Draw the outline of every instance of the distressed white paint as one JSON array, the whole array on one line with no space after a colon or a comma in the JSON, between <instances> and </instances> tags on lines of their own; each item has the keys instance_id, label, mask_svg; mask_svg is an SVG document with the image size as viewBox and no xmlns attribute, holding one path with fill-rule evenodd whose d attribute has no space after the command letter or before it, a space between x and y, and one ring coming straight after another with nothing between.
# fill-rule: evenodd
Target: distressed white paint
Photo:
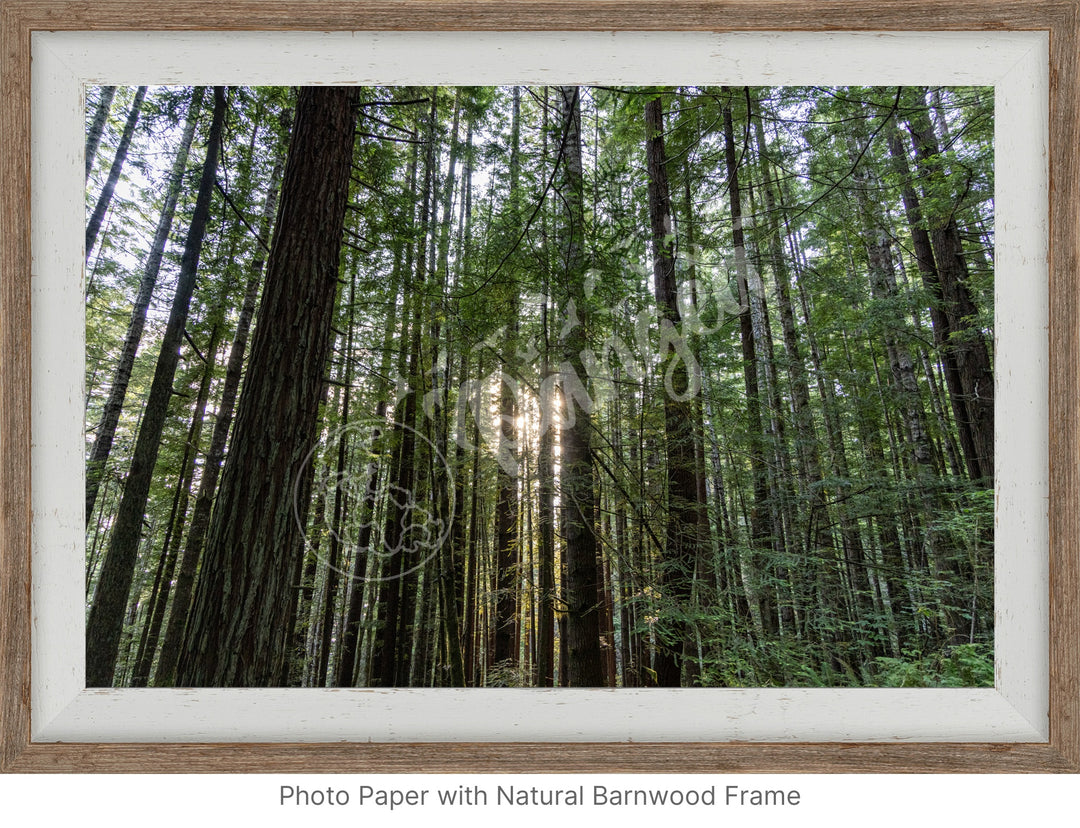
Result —
<instances>
[{"instance_id":1,"label":"distressed white paint","mask_svg":"<svg viewBox=\"0 0 1080 828\"><path fill-rule=\"evenodd\" d=\"M743 740L748 741L1046 741L1048 701L1048 352L1047 225L1048 37L1037 33L838 34L448 33L38 33L33 36L33 533L32 733L36 741L655 741ZM601 83L648 84L947 84L996 86L997 332L996 688L992 689L910 690L682 689L195 690L84 690L83 407L83 84L253 84L354 83L410 84ZM663 64L641 60L641 54L664 54Z\"/></svg>"}]
</instances>

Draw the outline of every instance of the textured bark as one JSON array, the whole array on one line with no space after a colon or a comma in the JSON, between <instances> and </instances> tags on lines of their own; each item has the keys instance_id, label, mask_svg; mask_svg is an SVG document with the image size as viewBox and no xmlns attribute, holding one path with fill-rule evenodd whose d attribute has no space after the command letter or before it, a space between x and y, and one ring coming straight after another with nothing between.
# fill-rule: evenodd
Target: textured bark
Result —
<instances>
[{"instance_id":1,"label":"textured bark","mask_svg":"<svg viewBox=\"0 0 1080 828\"><path fill-rule=\"evenodd\" d=\"M510 274L506 281L506 329L501 358L502 366L500 392L498 463L496 473L495 533L496 549L496 598L494 644L494 661L505 666L517 665L518 651L515 629L519 608L517 597L520 550L518 484L517 412L514 371L516 361L517 337L518 289L511 266L507 265ZM514 86L511 127L510 166L510 188L511 232L518 232L518 206L520 199L520 88Z\"/></svg>"},{"instance_id":2,"label":"textured bark","mask_svg":"<svg viewBox=\"0 0 1080 828\"><path fill-rule=\"evenodd\" d=\"M144 86L138 89L130 110L109 174L89 219L86 227L84 255L87 262L92 252L100 229L110 205L129 150L135 128L141 113L141 108L148 88Z\"/></svg>"},{"instance_id":3,"label":"textured bark","mask_svg":"<svg viewBox=\"0 0 1080 828\"><path fill-rule=\"evenodd\" d=\"M537 465L538 509L538 589L536 663L537 686L550 687L554 685L555 658L554 643L555 620L555 530L554 431L550 428L542 428L539 440ZM549 380L551 375L551 344L549 330L549 306L550 300L548 211L546 205L541 207L541 249L545 258L544 263L541 320L541 395L539 402L541 412L553 411L554 391ZM543 177L549 176L548 139L550 88L544 86L542 140Z\"/></svg>"},{"instance_id":4,"label":"textured bark","mask_svg":"<svg viewBox=\"0 0 1080 828\"><path fill-rule=\"evenodd\" d=\"M984 335L975 322L978 312L967 283L968 271L954 209L931 211L926 217L940 286L941 306L949 321L950 332L949 345L955 361L963 396L963 410L955 415L965 422L970 430L981 482L992 486L994 471L994 382L992 361ZM919 171L925 188L940 188L945 174L938 139L925 104L925 96L913 110L908 123L916 152Z\"/></svg>"},{"instance_id":5,"label":"textured bark","mask_svg":"<svg viewBox=\"0 0 1080 828\"><path fill-rule=\"evenodd\" d=\"M116 90L116 86L101 86L100 95L86 140L85 149L85 179L88 180L91 171L95 160L98 148Z\"/></svg>"},{"instance_id":6,"label":"textured bark","mask_svg":"<svg viewBox=\"0 0 1080 828\"><path fill-rule=\"evenodd\" d=\"M156 285L162 259L172 226L177 202L202 101L204 91L202 87L196 87L187 114L186 123L168 180L165 199L134 303L128 329L121 350L109 396L104 407L101 421L98 425L86 469L86 488L85 519L88 526L92 517L101 480L112 446L144 327L149 305Z\"/></svg>"},{"instance_id":7,"label":"textured bark","mask_svg":"<svg viewBox=\"0 0 1080 828\"><path fill-rule=\"evenodd\" d=\"M770 538L775 535L769 500L766 462L760 436L762 423L757 363L758 359L748 278L749 264L747 260L742 214L742 206L731 110L729 105L723 109L723 121L726 165L731 213L735 263L740 305L740 339L746 395L746 413L748 434L752 435L750 460L753 479L753 499L750 516L750 541L754 552L761 552L771 546ZM775 604L770 590L755 588L755 599L758 605L762 624L766 634L773 635L779 627Z\"/></svg>"},{"instance_id":8,"label":"textured bark","mask_svg":"<svg viewBox=\"0 0 1080 828\"><path fill-rule=\"evenodd\" d=\"M180 480L178 482L171 525L162 552L164 564L156 598L152 605L144 638L130 686L147 686L161 631L185 525L192 484L196 456L200 445L207 401L214 371L221 330L220 323L214 325L206 349L206 359L190 427L188 431Z\"/></svg>"},{"instance_id":9,"label":"textured bark","mask_svg":"<svg viewBox=\"0 0 1080 828\"><path fill-rule=\"evenodd\" d=\"M564 407L561 439L562 455L561 494L566 545L564 555L566 569L565 612L566 658L562 661L567 685L574 687L603 687L599 624L597 550L594 521L595 499L595 473L592 454L592 407L586 395L580 397L571 392L587 378L581 353L588 346L585 331L586 323L583 178L580 113L580 91L577 86L559 87L562 120L561 141L563 220L560 240L563 254L562 293L567 305L567 316L571 304L575 307L579 323L566 332L562 344L563 361L559 370Z\"/></svg>"},{"instance_id":10,"label":"textured bark","mask_svg":"<svg viewBox=\"0 0 1080 828\"><path fill-rule=\"evenodd\" d=\"M87 620L87 648L86 681L88 687L106 687L111 685L123 623L123 613L131 583L142 528L144 513L168 408L184 330L198 270L199 259L210 210L226 106L224 87L216 87L213 119L194 212L185 244L176 290L124 490L95 596Z\"/></svg>"},{"instance_id":11,"label":"textured bark","mask_svg":"<svg viewBox=\"0 0 1080 828\"><path fill-rule=\"evenodd\" d=\"M674 231L664 141L664 124L661 98L655 96L645 104L646 158L655 297L661 326L661 339L670 342L670 354L667 346L662 346L660 367L667 386L663 398L667 463L667 512L664 556L661 568L660 590L664 603L657 627L661 645L654 662L658 686L680 687L687 636L692 632L685 619L689 612L700 536L697 467L693 425L693 409L689 397L693 390L688 369L689 345L680 329L681 319L678 306L674 251Z\"/></svg>"},{"instance_id":12,"label":"textured bark","mask_svg":"<svg viewBox=\"0 0 1080 828\"><path fill-rule=\"evenodd\" d=\"M181 554L173 604L154 680L156 686L171 686L180 650L184 627L187 622L195 579L209 525L213 503L238 394L247 343L265 266L264 248L259 244L248 270L248 276L234 338L230 347L222 393L215 417L215 424L201 477L189 532ZM280 154L271 175L270 184L259 227L259 238L264 244L269 241L271 226L276 214L283 159Z\"/></svg>"},{"instance_id":13,"label":"textured bark","mask_svg":"<svg viewBox=\"0 0 1080 828\"><path fill-rule=\"evenodd\" d=\"M907 157L899 132L894 130L890 138L890 151L894 170L901 182L902 198L909 227L917 266L924 285L930 297L929 307L935 344L941 356L958 438L969 477L976 482L983 477L978 448L975 443L972 426L953 342L955 331L952 316L947 312L929 233L926 227L918 195L911 183L911 175Z\"/></svg>"},{"instance_id":14,"label":"textured bark","mask_svg":"<svg viewBox=\"0 0 1080 828\"><path fill-rule=\"evenodd\" d=\"M365 582L364 574L372 555L370 549L380 469L376 458L382 449L380 433L374 433L372 449L374 454L366 469L365 493L361 508L361 520L351 574L352 586L343 626L340 661L333 686L341 687L354 686L354 674L357 662L357 649L364 604ZM395 288L393 307L388 315L383 344L379 376L387 378L390 374L390 361L397 320L397 292ZM380 399L376 405L375 422L380 423L384 422L388 406L386 399ZM383 381L378 392L384 394L390 392Z\"/></svg>"},{"instance_id":15,"label":"textured bark","mask_svg":"<svg viewBox=\"0 0 1080 828\"><path fill-rule=\"evenodd\" d=\"M302 546L293 506L308 500L300 479L316 437L316 416L329 348L354 139L356 88L304 87L300 92L281 194L281 204L246 378L238 402L236 424L208 534L203 565L177 671L178 686L268 686L279 680L288 651L290 602L295 598L290 580Z\"/></svg>"}]
</instances>

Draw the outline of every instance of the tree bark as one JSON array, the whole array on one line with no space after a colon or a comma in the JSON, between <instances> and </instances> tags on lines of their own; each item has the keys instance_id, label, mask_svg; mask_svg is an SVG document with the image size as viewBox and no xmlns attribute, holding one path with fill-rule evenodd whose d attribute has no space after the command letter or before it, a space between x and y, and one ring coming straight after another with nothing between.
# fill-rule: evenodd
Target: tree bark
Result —
<instances>
[{"instance_id":1,"label":"tree bark","mask_svg":"<svg viewBox=\"0 0 1080 828\"><path fill-rule=\"evenodd\" d=\"M236 399L239 388L249 333L256 306L265 265L264 245L269 243L271 229L277 209L278 195L284 160L280 151L272 173L258 233L261 244L256 245L255 253L250 265L235 336L230 347L222 393L215 417L215 424L201 477L190 527L181 555L173 604L154 680L155 686L168 686L172 683L185 626L189 615L192 592L208 529L218 480L232 423Z\"/></svg>"},{"instance_id":2,"label":"tree bark","mask_svg":"<svg viewBox=\"0 0 1080 828\"><path fill-rule=\"evenodd\" d=\"M177 202L203 98L204 87L196 87L188 111L185 127L168 180L165 200L146 262L110 391L87 463L85 517L87 527L93 514L101 479L111 450L145 323L149 306L159 273L162 259L172 226Z\"/></svg>"},{"instance_id":3,"label":"tree bark","mask_svg":"<svg viewBox=\"0 0 1080 828\"><path fill-rule=\"evenodd\" d=\"M100 96L86 141L85 148L85 180L88 180L96 157L97 151L110 111L116 88L115 86L101 86L100 91Z\"/></svg>"},{"instance_id":4,"label":"tree bark","mask_svg":"<svg viewBox=\"0 0 1080 828\"><path fill-rule=\"evenodd\" d=\"M207 401L213 378L221 329L220 323L214 323L206 349L206 358L195 407L187 437L181 475L178 481L174 514L162 553L165 563L160 584L148 620L145 642L140 648L140 653L130 686L147 686L167 606L188 508L196 457L200 445Z\"/></svg>"},{"instance_id":5,"label":"tree bark","mask_svg":"<svg viewBox=\"0 0 1080 828\"><path fill-rule=\"evenodd\" d=\"M141 113L141 108L148 88L143 86L138 89L132 105L106 181L88 221L85 237L84 257L88 262L99 232L112 199L128 153L136 125Z\"/></svg>"},{"instance_id":6,"label":"tree bark","mask_svg":"<svg viewBox=\"0 0 1080 828\"><path fill-rule=\"evenodd\" d=\"M291 633L287 622L294 588L289 581L302 545L293 507L308 499L299 479L316 439L316 416L328 353L353 149L357 89L348 87L305 87L300 90L282 189L277 225L247 374L237 408L236 424L209 530L204 560L177 672L178 686L265 687L279 680Z\"/></svg>"},{"instance_id":7,"label":"tree bark","mask_svg":"<svg viewBox=\"0 0 1080 828\"><path fill-rule=\"evenodd\" d=\"M772 546L771 538L775 535L769 500L767 471L761 437L762 424L754 327L748 278L749 264L747 260L742 214L741 196L734 139L734 132L730 105L724 105L723 112L725 154L731 212L735 263L740 305L740 340L746 396L746 410L747 428L751 440L750 459L753 481L753 498L750 517L750 539L754 557ZM779 626L772 590L756 584L754 591L765 633L771 635L775 634Z\"/></svg>"},{"instance_id":8,"label":"tree bark","mask_svg":"<svg viewBox=\"0 0 1080 828\"><path fill-rule=\"evenodd\" d=\"M976 321L978 311L967 283L968 269L954 209L931 210L926 217L940 286L941 308L947 317L950 330L949 347L954 357L964 405L955 416L969 428L978 467L979 479L984 485L992 486L994 473L994 389L993 366L986 340ZM930 190L944 186L944 171L940 147L923 97L908 120L923 186Z\"/></svg>"},{"instance_id":9,"label":"tree bark","mask_svg":"<svg viewBox=\"0 0 1080 828\"><path fill-rule=\"evenodd\" d=\"M520 536L518 529L519 510L518 493L518 466L516 380L513 373L516 360L517 336L518 290L512 267L508 264L509 275L505 279L507 321L502 353L499 416L499 439L496 476L496 500L495 509L497 586L494 643L494 661L506 667L516 667L518 660L515 631L519 608L516 589L519 581ZM511 126L510 169L510 230L517 233L520 171L520 87L514 87Z\"/></svg>"},{"instance_id":10,"label":"tree bark","mask_svg":"<svg viewBox=\"0 0 1080 828\"><path fill-rule=\"evenodd\" d=\"M692 386L688 362L695 361L680 325L682 321L678 305L674 252L675 242L664 142L664 122L661 98L657 95L645 104L646 158L655 296L661 325L661 367L664 377L665 391L663 399L667 461L667 502L665 548L661 571L660 592L664 602L658 627L661 649L657 652L654 664L658 686L680 687L687 638L691 630L685 619L689 615L700 535L697 471L691 400L698 390Z\"/></svg>"},{"instance_id":11,"label":"tree bark","mask_svg":"<svg viewBox=\"0 0 1080 828\"><path fill-rule=\"evenodd\" d=\"M214 111L196 204L184 249L177 287L124 491L93 603L87 621L87 647L86 680L88 688L111 686L123 624L123 614L135 565L146 504L171 396L181 343L198 270L199 259L210 210L226 106L225 89L216 86Z\"/></svg>"},{"instance_id":12,"label":"tree bark","mask_svg":"<svg viewBox=\"0 0 1080 828\"><path fill-rule=\"evenodd\" d=\"M566 543L564 554L566 569L566 635L567 657L563 662L568 687L599 687L604 685L601 659L598 597L597 544L594 522L595 500L595 473L592 454L592 406L583 385L586 376L582 354L586 347L587 302L584 289L585 271L583 181L579 87L559 87L562 121L562 144L560 150L563 171L561 196L565 204L561 237L564 266L562 290L568 318L576 314L579 323L565 333L562 344L563 362L558 371L564 404L561 441L562 453L561 495Z\"/></svg>"}]
</instances>

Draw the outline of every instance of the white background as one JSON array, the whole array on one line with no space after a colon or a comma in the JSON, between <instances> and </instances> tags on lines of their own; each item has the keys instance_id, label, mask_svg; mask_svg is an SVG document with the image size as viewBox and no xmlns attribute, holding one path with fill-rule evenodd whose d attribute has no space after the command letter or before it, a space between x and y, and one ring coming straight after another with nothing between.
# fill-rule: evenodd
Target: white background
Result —
<instances>
[{"instance_id":1,"label":"white background","mask_svg":"<svg viewBox=\"0 0 1080 828\"><path fill-rule=\"evenodd\" d=\"M1080 780L1077 776L722 775L428 776L380 775L265 775L241 776L146 775L0 776L0 821L7 824L78 825L87 828L143 823L159 828L257 825L261 828L308 826L412 826L513 824L514 828L543 825L570 828L618 823L621 828L655 828L659 825L746 826L832 826L865 825L875 828L933 828L944 826L1074 825ZM494 793L496 785L559 787L585 785L587 796L593 784L631 788L717 786L718 799L727 785L801 791L801 804L793 807L667 807L663 808L427 807L402 808L393 810L358 805L360 785L433 789L478 784ZM312 788L346 788L352 800L347 807L299 807L278 805L281 784Z\"/></svg>"}]
</instances>

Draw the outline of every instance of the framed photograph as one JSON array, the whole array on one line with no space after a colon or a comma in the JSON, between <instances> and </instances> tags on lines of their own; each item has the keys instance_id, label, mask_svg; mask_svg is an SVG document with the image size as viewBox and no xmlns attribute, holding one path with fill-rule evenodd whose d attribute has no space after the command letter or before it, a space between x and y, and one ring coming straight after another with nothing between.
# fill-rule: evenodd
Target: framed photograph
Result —
<instances>
[{"instance_id":1,"label":"framed photograph","mask_svg":"<svg viewBox=\"0 0 1080 828\"><path fill-rule=\"evenodd\" d=\"M1080 359L1078 2L963 1L946 9L888 0L856 9L823 2L420 2L105 4L5 0L0 15L0 486L0 763L5 771L1074 772L1080 769L1078 444Z\"/></svg>"}]
</instances>

